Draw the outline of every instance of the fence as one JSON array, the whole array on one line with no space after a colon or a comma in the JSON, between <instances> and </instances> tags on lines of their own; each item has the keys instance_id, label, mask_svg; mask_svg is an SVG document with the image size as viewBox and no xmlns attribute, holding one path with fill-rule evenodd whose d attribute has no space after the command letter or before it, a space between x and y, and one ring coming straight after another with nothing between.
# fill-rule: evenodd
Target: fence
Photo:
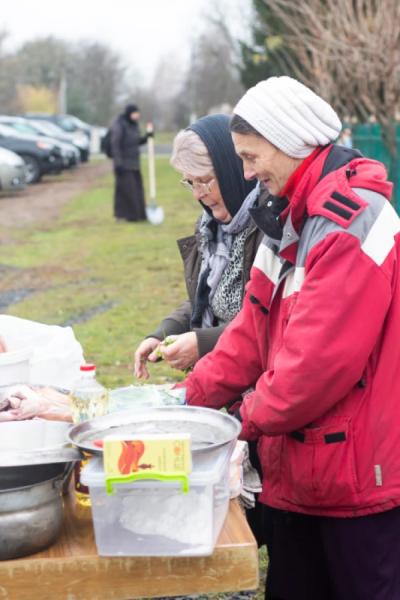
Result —
<instances>
[{"instance_id":1,"label":"fence","mask_svg":"<svg viewBox=\"0 0 400 600\"><path fill-rule=\"evenodd\" d=\"M389 170L390 160L389 155L382 141L381 134L381 130L379 124L360 124L352 126L352 132L353 146L361 151L364 155L382 162ZM399 215L400 213L400 184L394 191L393 202ZM400 124L398 124L396 133L398 152L400 157ZM397 174L397 181L400 182L400 162L396 164ZM389 178L393 181L393 173L389 172Z\"/></svg>"}]
</instances>

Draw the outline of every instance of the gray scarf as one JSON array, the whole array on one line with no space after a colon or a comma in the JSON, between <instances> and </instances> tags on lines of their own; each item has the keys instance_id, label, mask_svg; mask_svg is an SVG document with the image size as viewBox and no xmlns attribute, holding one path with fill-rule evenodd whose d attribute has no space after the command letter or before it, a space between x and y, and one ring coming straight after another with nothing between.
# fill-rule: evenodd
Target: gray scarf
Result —
<instances>
[{"instance_id":1,"label":"gray scarf","mask_svg":"<svg viewBox=\"0 0 400 600\"><path fill-rule=\"evenodd\" d=\"M245 229L249 225L251 218L248 210L253 207L259 193L259 184L258 184L247 196L239 210L228 224L218 223L215 236L209 226L213 218L205 212L202 217L200 224L201 244L200 250L202 259L199 276L199 281L201 281L202 276L209 268L209 273L206 281L210 291L209 293L207 307L203 310L201 327L209 327L213 326L214 316L210 306L211 302L221 278L223 272L229 263L232 244L234 237Z\"/></svg>"}]
</instances>

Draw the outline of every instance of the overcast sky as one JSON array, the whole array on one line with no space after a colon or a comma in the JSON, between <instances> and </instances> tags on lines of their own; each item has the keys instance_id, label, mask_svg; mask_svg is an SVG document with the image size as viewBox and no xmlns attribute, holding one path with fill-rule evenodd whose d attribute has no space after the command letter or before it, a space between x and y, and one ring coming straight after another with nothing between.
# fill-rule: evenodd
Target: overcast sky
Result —
<instances>
[{"instance_id":1,"label":"overcast sky","mask_svg":"<svg viewBox=\"0 0 400 600\"><path fill-rule=\"evenodd\" d=\"M107 43L122 55L127 64L141 72L145 81L149 80L159 60L166 55L171 56L175 55L181 59L187 54L191 38L204 26L203 14L210 11L214 0L70 0L63 2L51 0L2 0L0 12L0 30L4 29L10 34L6 47L13 50L27 40L50 35L70 41L85 40ZM248 8L251 0L217 0L226 8L227 16L238 29L243 22L241 16Z\"/></svg>"}]
</instances>

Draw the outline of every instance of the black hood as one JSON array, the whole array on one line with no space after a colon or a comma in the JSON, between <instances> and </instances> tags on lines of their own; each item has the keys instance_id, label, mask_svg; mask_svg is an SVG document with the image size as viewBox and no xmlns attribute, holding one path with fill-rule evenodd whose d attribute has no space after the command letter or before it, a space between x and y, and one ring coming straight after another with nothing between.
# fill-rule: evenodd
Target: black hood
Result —
<instances>
[{"instance_id":1,"label":"black hood","mask_svg":"<svg viewBox=\"0 0 400 600\"><path fill-rule=\"evenodd\" d=\"M123 114L123 115L128 121L133 122L130 118L131 113L135 112L139 112L139 107L135 104L127 104L125 108Z\"/></svg>"},{"instance_id":2,"label":"black hood","mask_svg":"<svg viewBox=\"0 0 400 600\"><path fill-rule=\"evenodd\" d=\"M238 212L245 199L249 193L256 185L256 180L246 181L244 177L242 161L236 154L232 140L230 129L230 116L219 114L202 117L187 129L195 132L201 139L205 145L208 151L225 205L232 217ZM210 210L203 205L208 214L212 214Z\"/></svg>"}]
</instances>

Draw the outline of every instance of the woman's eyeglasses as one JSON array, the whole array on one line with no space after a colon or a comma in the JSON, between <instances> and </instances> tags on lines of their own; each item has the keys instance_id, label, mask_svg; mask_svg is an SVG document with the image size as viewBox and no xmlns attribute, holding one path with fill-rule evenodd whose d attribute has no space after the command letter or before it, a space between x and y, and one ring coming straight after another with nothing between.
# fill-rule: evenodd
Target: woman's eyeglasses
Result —
<instances>
[{"instance_id":1,"label":"woman's eyeglasses","mask_svg":"<svg viewBox=\"0 0 400 600\"><path fill-rule=\"evenodd\" d=\"M213 178L207 182L197 182L192 180L184 179L180 180L181 185L191 192L197 191L203 194L207 194L211 193L213 185L215 181L215 178Z\"/></svg>"}]
</instances>

